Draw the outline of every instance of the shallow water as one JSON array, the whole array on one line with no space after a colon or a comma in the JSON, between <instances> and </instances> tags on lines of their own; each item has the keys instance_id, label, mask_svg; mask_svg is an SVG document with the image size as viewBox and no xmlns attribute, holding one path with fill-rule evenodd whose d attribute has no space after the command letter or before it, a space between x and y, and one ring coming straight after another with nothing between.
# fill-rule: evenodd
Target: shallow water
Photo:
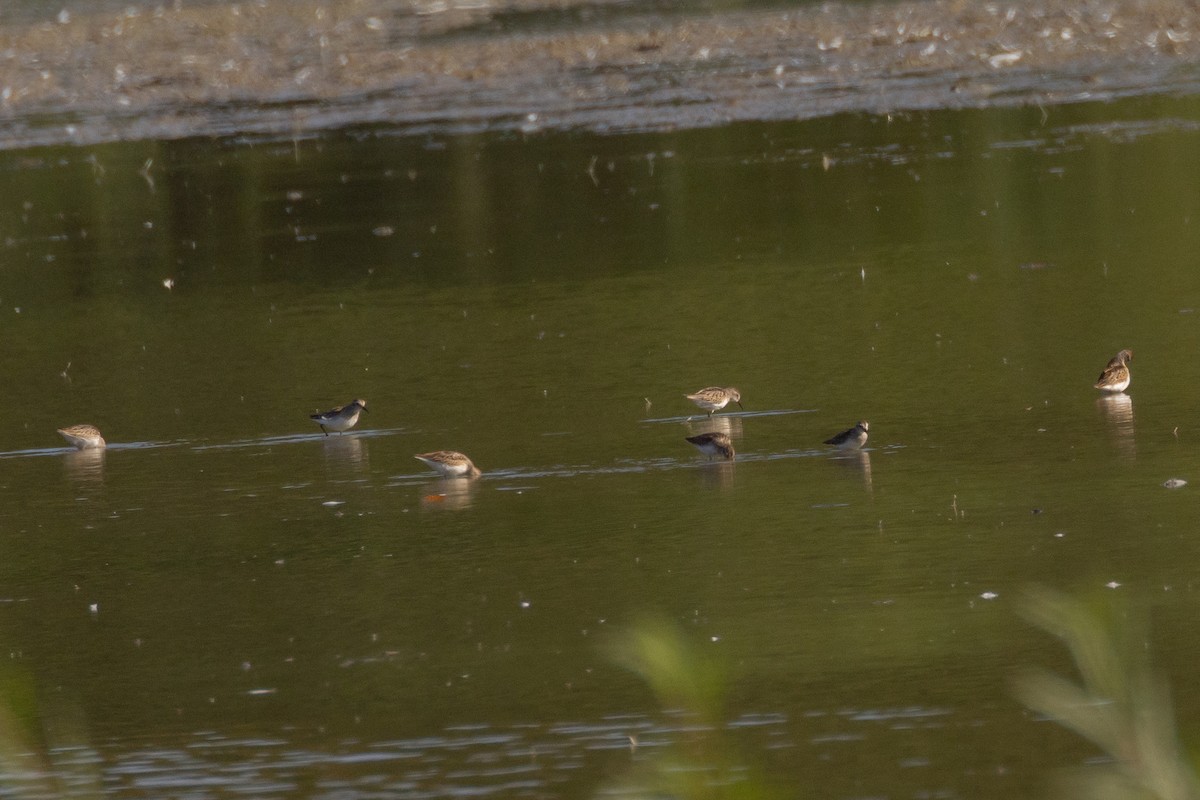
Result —
<instances>
[{"instance_id":1,"label":"shallow water","mask_svg":"<svg viewBox=\"0 0 1200 800\"><path fill-rule=\"evenodd\" d=\"M411 138L368 127L300 143L231 138L0 153L0 361L10 419L0 450L0 632L20 718L45 726L39 761L11 782L20 796L55 796L44 775L112 797L271 797L588 796L686 735L690 725L604 656L602 642L649 612L672 619L732 667L729 734L747 763L826 796L1024 797L1044 787L1050 768L1082 763L1092 752L1011 699L1010 677L1025 665L1065 666L1062 651L1016 615L1025 585L1119 592L1154 610L1154 643L1168 672L1182 678L1194 660L1193 537L1197 318L1195 100L1158 98L1053 109L837 117L800 124L747 124L665 135ZM437 480L412 454L442 448L466 451L486 473L476 482ZM359 396L370 402L356 433L324 437L306 416ZM1135 351L1130 392L1102 399L1090 383L1121 347ZM711 384L738 386L746 409L707 418L682 395ZM740 453L734 463L706 463L683 437L710 428L730 432ZM112 444L105 453L66 451L54 428L93 422ZM862 418L872 422L867 452L832 454L820 442ZM1180 687L1180 720L1197 719L1195 693Z\"/></svg>"}]
</instances>

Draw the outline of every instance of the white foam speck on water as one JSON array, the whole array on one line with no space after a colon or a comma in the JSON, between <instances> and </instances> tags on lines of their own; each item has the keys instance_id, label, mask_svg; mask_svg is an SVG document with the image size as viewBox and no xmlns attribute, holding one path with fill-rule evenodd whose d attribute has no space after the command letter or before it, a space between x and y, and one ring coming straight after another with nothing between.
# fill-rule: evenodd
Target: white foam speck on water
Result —
<instances>
[{"instance_id":1,"label":"white foam speck on water","mask_svg":"<svg viewBox=\"0 0 1200 800\"><path fill-rule=\"evenodd\" d=\"M998 593L988 591L983 593L979 596L983 599L988 600L992 600L998 598Z\"/></svg>"},{"instance_id":2,"label":"white foam speck on water","mask_svg":"<svg viewBox=\"0 0 1200 800\"><path fill-rule=\"evenodd\" d=\"M1187 485L1187 481L1180 478L1171 478L1163 482L1162 486L1169 489L1176 489Z\"/></svg>"},{"instance_id":3,"label":"white foam speck on water","mask_svg":"<svg viewBox=\"0 0 1200 800\"><path fill-rule=\"evenodd\" d=\"M334 507L342 505L346 503L346 501L338 500L331 500L322 502L322 506L327 507Z\"/></svg>"},{"instance_id":4,"label":"white foam speck on water","mask_svg":"<svg viewBox=\"0 0 1200 800\"><path fill-rule=\"evenodd\" d=\"M1115 589L1121 587L1121 583L1116 581L1111 581L1105 584L1106 588Z\"/></svg>"}]
</instances>

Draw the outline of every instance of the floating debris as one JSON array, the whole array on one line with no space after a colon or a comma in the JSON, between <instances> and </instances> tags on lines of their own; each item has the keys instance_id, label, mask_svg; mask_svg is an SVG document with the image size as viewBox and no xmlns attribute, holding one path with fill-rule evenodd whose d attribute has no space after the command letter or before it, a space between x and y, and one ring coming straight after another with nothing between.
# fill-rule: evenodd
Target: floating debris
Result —
<instances>
[{"instance_id":1,"label":"floating debris","mask_svg":"<svg viewBox=\"0 0 1200 800\"><path fill-rule=\"evenodd\" d=\"M1169 489L1176 489L1187 485L1187 481L1179 478L1171 478L1163 482L1162 486Z\"/></svg>"},{"instance_id":2,"label":"floating debris","mask_svg":"<svg viewBox=\"0 0 1200 800\"><path fill-rule=\"evenodd\" d=\"M1014 64L1021 59L1024 54L1022 51L1003 52L992 56L987 59L990 66L995 69Z\"/></svg>"}]
</instances>

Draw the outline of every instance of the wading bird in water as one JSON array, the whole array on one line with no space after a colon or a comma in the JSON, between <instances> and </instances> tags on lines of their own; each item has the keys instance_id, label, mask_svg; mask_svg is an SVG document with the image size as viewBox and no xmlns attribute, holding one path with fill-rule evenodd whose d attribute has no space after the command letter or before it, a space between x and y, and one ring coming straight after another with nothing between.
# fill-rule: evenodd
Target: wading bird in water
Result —
<instances>
[{"instance_id":1,"label":"wading bird in water","mask_svg":"<svg viewBox=\"0 0 1200 800\"><path fill-rule=\"evenodd\" d=\"M100 432L95 426L87 424L80 424L58 429L57 432L70 444L80 450L106 448L106 443Z\"/></svg>"},{"instance_id":2,"label":"wading bird in water","mask_svg":"<svg viewBox=\"0 0 1200 800\"><path fill-rule=\"evenodd\" d=\"M736 388L708 387L694 393L685 395L685 397L701 408L708 411L710 416L717 411L722 409L730 402L734 402L744 410L740 400L740 392Z\"/></svg>"},{"instance_id":3,"label":"wading bird in water","mask_svg":"<svg viewBox=\"0 0 1200 800\"><path fill-rule=\"evenodd\" d=\"M413 456L418 460L422 461L445 477L463 477L474 478L479 477L482 473L465 454L454 451L441 450Z\"/></svg>"},{"instance_id":4,"label":"wading bird in water","mask_svg":"<svg viewBox=\"0 0 1200 800\"><path fill-rule=\"evenodd\" d=\"M362 399L357 399L348 404L334 408L328 411L310 415L310 419L316 421L327 437L330 430L340 433L351 428L357 424L361 412L367 411L366 401Z\"/></svg>"},{"instance_id":5,"label":"wading bird in water","mask_svg":"<svg viewBox=\"0 0 1200 800\"><path fill-rule=\"evenodd\" d=\"M824 441L825 444L833 445L839 449L847 450L852 449L860 449L866 444L868 437L869 423L865 421L859 421L852 427Z\"/></svg>"},{"instance_id":6,"label":"wading bird in water","mask_svg":"<svg viewBox=\"0 0 1200 800\"><path fill-rule=\"evenodd\" d=\"M1123 349L1110 360L1093 386L1103 391L1115 393L1124 391L1131 383L1131 374L1127 364L1132 358L1132 351L1128 349Z\"/></svg>"}]
</instances>

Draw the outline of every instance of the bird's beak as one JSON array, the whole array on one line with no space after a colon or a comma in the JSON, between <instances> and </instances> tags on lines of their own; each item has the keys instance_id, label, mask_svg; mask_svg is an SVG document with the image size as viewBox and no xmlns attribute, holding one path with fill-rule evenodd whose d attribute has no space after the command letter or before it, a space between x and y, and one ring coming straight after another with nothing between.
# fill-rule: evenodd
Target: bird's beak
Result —
<instances>
[{"instance_id":1,"label":"bird's beak","mask_svg":"<svg viewBox=\"0 0 1200 800\"><path fill-rule=\"evenodd\" d=\"M740 401L737 401L737 403L740 409L744 411L744 407Z\"/></svg>"}]
</instances>

